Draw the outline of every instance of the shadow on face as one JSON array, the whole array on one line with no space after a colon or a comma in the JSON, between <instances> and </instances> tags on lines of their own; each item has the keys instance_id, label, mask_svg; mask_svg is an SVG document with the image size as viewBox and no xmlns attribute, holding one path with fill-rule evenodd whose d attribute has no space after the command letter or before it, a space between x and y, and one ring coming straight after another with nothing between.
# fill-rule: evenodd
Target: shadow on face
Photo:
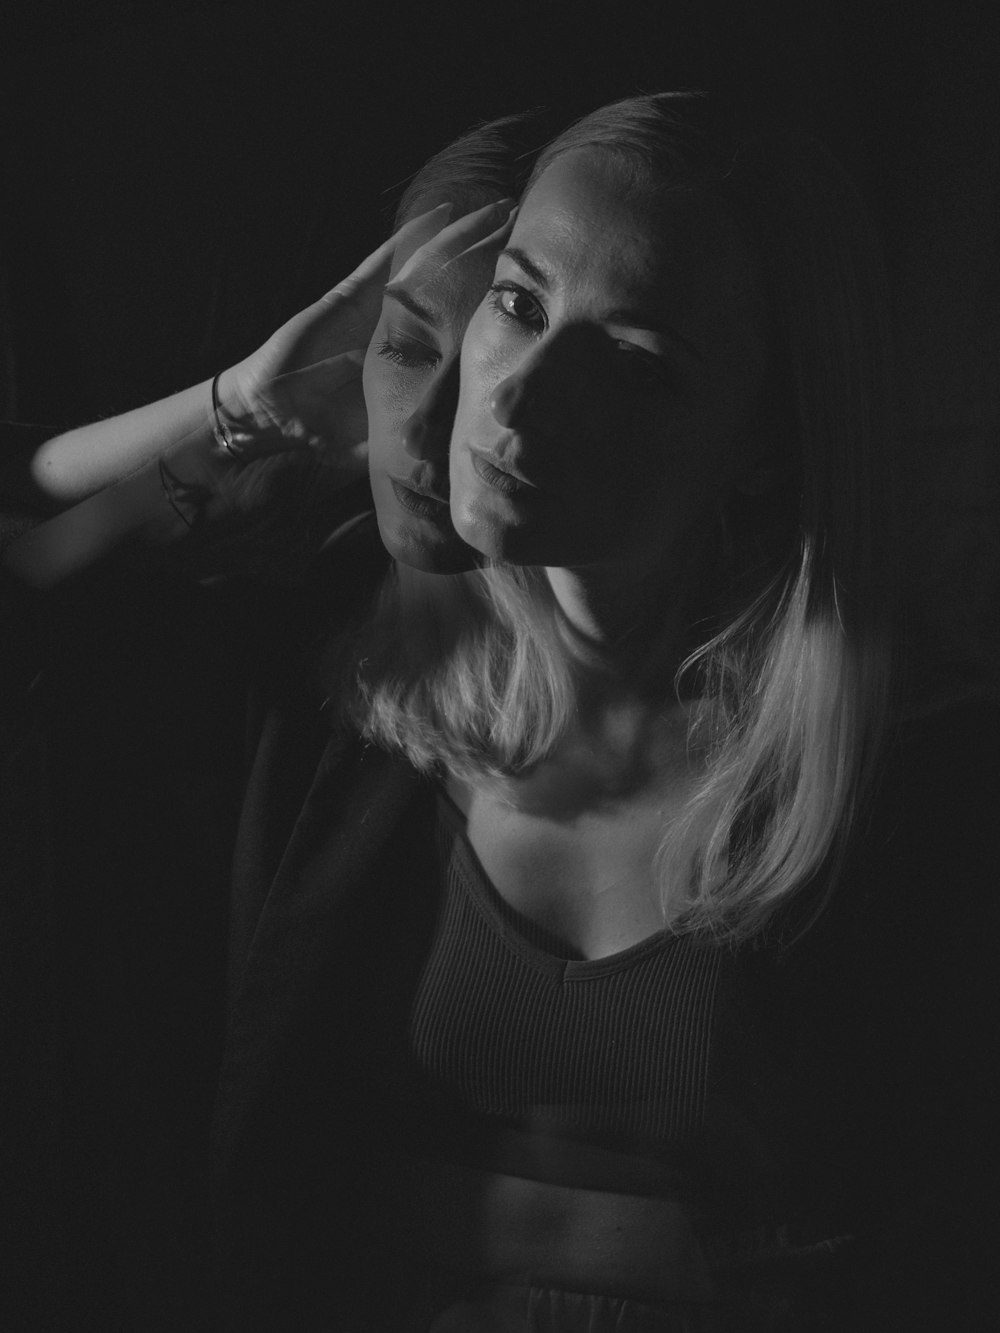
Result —
<instances>
[{"instance_id":1,"label":"shadow on face","mask_svg":"<svg viewBox=\"0 0 1000 1333\"><path fill-rule=\"evenodd\" d=\"M601 150L573 150L554 160L525 197L490 291L472 317L465 340L451 464L451 501L454 526L464 541L490 557L526 564L568 567L607 566L623 577L643 576L669 564L696 527L707 522L746 464L741 454L760 397L768 354L754 266L736 230L717 204L693 191L662 193L658 199L635 197L618 162Z\"/></svg>"}]
</instances>

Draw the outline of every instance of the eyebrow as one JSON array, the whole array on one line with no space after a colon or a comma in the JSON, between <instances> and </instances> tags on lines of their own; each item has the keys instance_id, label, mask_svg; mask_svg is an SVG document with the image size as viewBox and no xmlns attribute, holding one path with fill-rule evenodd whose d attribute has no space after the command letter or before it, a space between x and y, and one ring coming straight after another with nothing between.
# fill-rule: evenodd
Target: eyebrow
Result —
<instances>
[{"instance_id":1,"label":"eyebrow","mask_svg":"<svg viewBox=\"0 0 1000 1333\"><path fill-rule=\"evenodd\" d=\"M507 257L519 266L525 274L543 288L547 290L552 284L551 275L547 273L541 268L520 248L511 246L504 249L501 253L501 257Z\"/></svg>"},{"instance_id":2,"label":"eyebrow","mask_svg":"<svg viewBox=\"0 0 1000 1333\"><path fill-rule=\"evenodd\" d=\"M690 356L700 362L704 362L704 354L697 346L660 317L649 312L621 309L617 309L604 316L604 322L621 325L658 334L673 342ZM507 247L501 253L519 266L525 274L545 290L549 290L553 284L553 278L518 247Z\"/></svg>"},{"instance_id":3,"label":"eyebrow","mask_svg":"<svg viewBox=\"0 0 1000 1333\"><path fill-rule=\"evenodd\" d=\"M648 331L662 336L673 342L695 360L703 362L705 358L701 349L660 317L649 312L620 309L611 312L605 316L605 323L619 324L627 328Z\"/></svg>"},{"instance_id":4,"label":"eyebrow","mask_svg":"<svg viewBox=\"0 0 1000 1333\"><path fill-rule=\"evenodd\" d=\"M388 284L384 289L384 295L398 303L416 317L436 329L440 328L442 320L439 312L417 300L406 288L400 285Z\"/></svg>"}]
</instances>

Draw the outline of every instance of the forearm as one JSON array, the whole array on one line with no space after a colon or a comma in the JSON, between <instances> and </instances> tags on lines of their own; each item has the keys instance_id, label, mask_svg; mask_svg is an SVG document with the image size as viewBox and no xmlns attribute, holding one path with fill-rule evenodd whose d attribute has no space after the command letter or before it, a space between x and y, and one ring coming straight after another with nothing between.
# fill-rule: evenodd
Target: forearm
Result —
<instances>
[{"instance_id":1,"label":"forearm","mask_svg":"<svg viewBox=\"0 0 1000 1333\"><path fill-rule=\"evenodd\" d=\"M290 320L251 356L220 374L215 402L210 380L145 407L53 437L36 450L27 469L36 509L64 511L8 545L2 566L26 587L54 588L126 547L141 566L144 555L174 544L186 568L212 550L212 571L226 573L247 554L248 545L285 524L298 548L318 538L303 521L307 508L315 526L326 519L320 507L328 495L351 485L364 471L365 424L360 385L363 350L378 314L367 310L358 293L362 287L370 304L379 301L392 249L386 244L343 285ZM294 506L271 503L274 486L286 499L300 487ZM193 542L182 540L197 526ZM350 334L346 350L337 347Z\"/></svg>"},{"instance_id":2,"label":"forearm","mask_svg":"<svg viewBox=\"0 0 1000 1333\"><path fill-rule=\"evenodd\" d=\"M68 431L44 443L30 461L31 482L43 503L63 510L134 474L162 454L180 447L193 454L209 453L214 446L210 383L206 381L169 397L112 418Z\"/></svg>"},{"instance_id":3,"label":"forearm","mask_svg":"<svg viewBox=\"0 0 1000 1333\"><path fill-rule=\"evenodd\" d=\"M239 464L216 439L210 381L114 419L75 430L49 441L38 450L33 464L51 498L63 511L14 541L3 555L3 568L23 585L41 591L56 588L124 551L142 567L159 552L184 540L194 526L220 505L219 490Z\"/></svg>"},{"instance_id":4,"label":"forearm","mask_svg":"<svg viewBox=\"0 0 1000 1333\"><path fill-rule=\"evenodd\" d=\"M156 461L144 464L128 478L104 489L29 531L10 545L3 556L3 571L23 586L42 592L49 592L125 553L134 553L137 561L182 539L190 529L180 513L171 506L164 492Z\"/></svg>"}]
</instances>

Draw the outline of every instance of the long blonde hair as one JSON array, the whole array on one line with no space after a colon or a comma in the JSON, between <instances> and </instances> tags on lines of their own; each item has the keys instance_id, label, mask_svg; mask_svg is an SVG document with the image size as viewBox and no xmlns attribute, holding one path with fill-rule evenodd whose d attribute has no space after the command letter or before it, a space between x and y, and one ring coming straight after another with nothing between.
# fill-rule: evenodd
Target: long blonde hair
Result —
<instances>
[{"instance_id":1,"label":"long blonde hair","mask_svg":"<svg viewBox=\"0 0 1000 1333\"><path fill-rule=\"evenodd\" d=\"M767 430L782 483L764 497L730 499L717 552L717 598L699 644L679 671L675 687L701 700L692 713L691 738L707 756L703 771L681 814L665 830L655 867L672 927L743 939L760 931L778 907L808 885L830 888L879 766L891 708L892 615L885 460L891 421L887 302L878 245L856 189L838 164L812 138L778 129L739 132L734 117L714 99L700 94L662 94L628 99L592 113L558 137L538 158L532 180L562 153L585 147L615 153L638 197L675 189L697 189L718 200L737 224L760 265L768 297L776 375L760 428ZM354 710L370 739L401 749L422 770L443 766L472 778L525 772L549 755L573 718L577 688L547 581L540 570L491 566L468 575L442 578L399 569L387 585L365 637Z\"/></svg>"}]
</instances>

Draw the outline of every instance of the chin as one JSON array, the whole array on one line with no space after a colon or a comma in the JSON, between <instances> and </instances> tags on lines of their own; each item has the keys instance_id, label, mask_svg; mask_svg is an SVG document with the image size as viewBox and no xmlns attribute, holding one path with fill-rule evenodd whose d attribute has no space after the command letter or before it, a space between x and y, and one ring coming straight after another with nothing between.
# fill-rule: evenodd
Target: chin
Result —
<instances>
[{"instance_id":1,"label":"chin","mask_svg":"<svg viewBox=\"0 0 1000 1333\"><path fill-rule=\"evenodd\" d=\"M463 513L453 513L454 528L463 544L484 558L498 562L521 565L549 564L542 549L551 544L540 539L534 525L513 523L486 509L474 506Z\"/></svg>"},{"instance_id":2,"label":"chin","mask_svg":"<svg viewBox=\"0 0 1000 1333\"><path fill-rule=\"evenodd\" d=\"M385 523L382 515L378 515L379 529L384 546L394 560L427 573L455 574L474 569L477 563L477 554L450 529L444 531L430 524L416 526L397 522Z\"/></svg>"}]
</instances>

